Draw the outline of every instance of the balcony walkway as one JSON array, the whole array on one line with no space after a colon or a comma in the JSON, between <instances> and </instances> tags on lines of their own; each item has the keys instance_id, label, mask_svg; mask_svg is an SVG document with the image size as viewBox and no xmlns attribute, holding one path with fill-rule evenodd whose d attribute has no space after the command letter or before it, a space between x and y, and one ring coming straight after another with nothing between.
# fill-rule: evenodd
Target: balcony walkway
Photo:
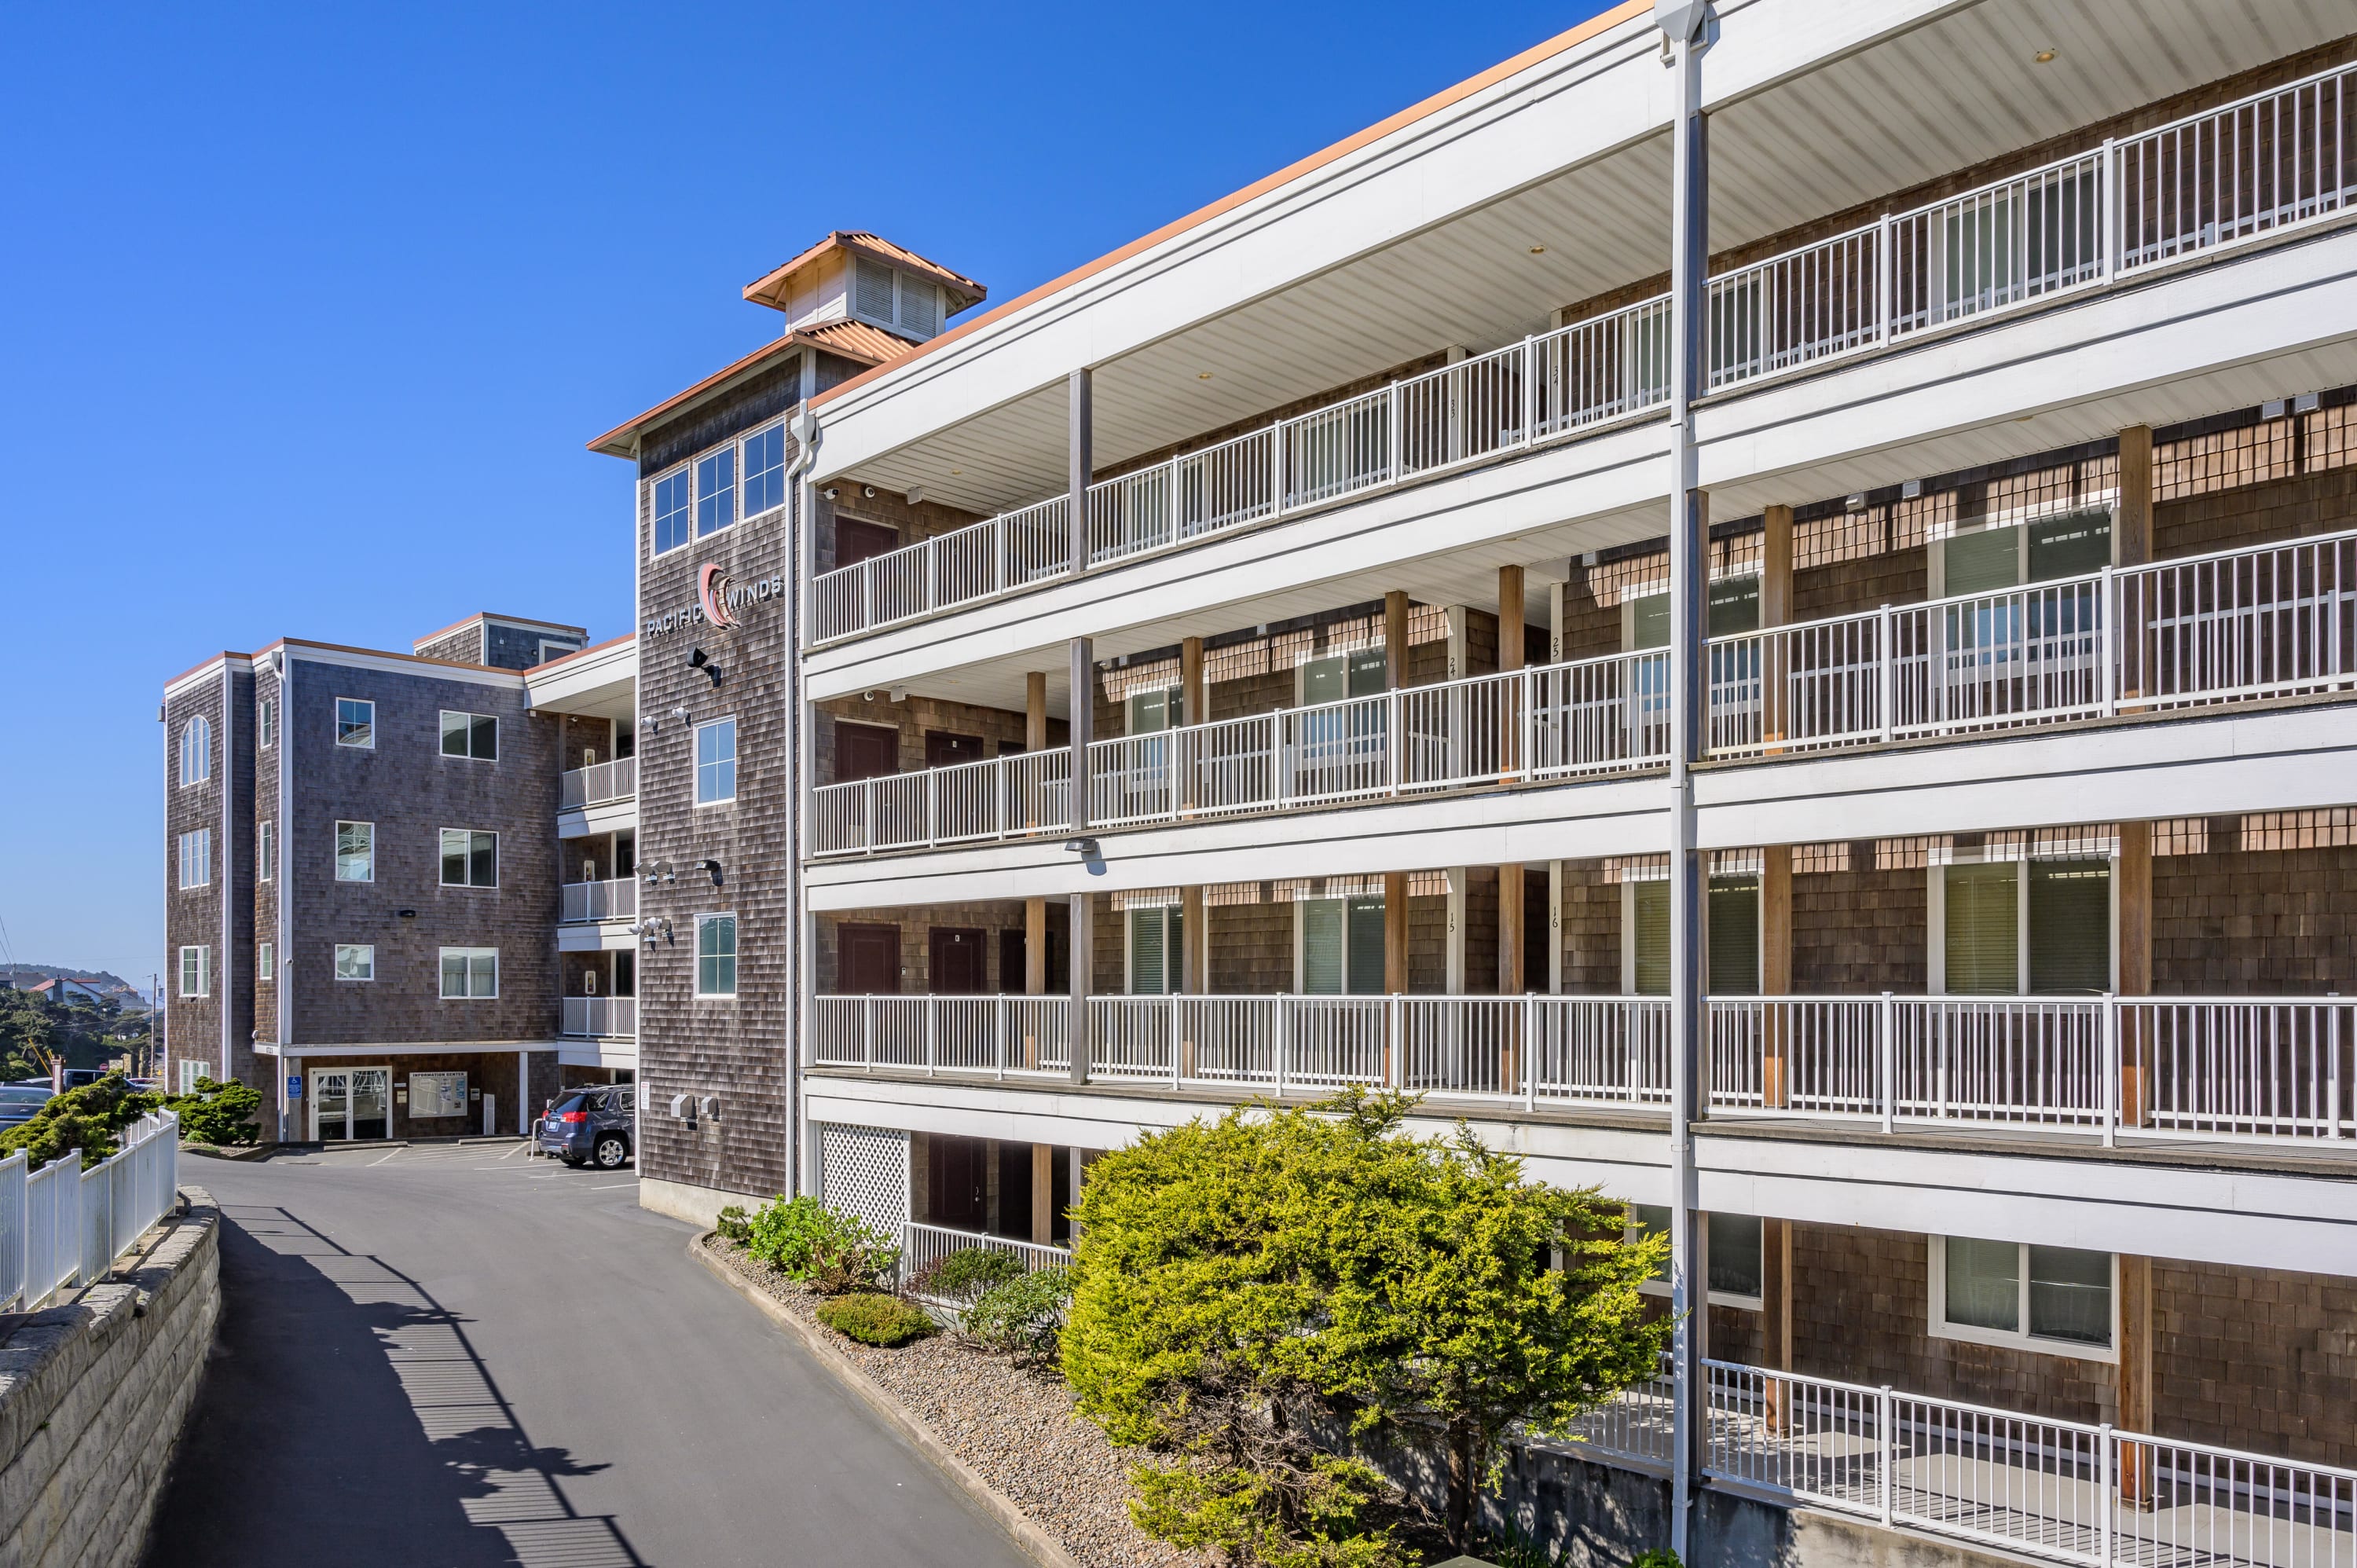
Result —
<instances>
[{"instance_id":1,"label":"balcony walkway","mask_svg":"<svg viewBox=\"0 0 2357 1568\"><path fill-rule=\"evenodd\" d=\"M1837 751L2139 715L2155 716L2357 691L2357 530L1713 639L1706 646L1707 757L1729 761ZM1446 792L1622 775L1667 765L1669 656L1659 650L1543 666L1092 744L1087 750L1087 823L1092 832L1268 813ZM815 789L813 851L821 857L950 846L1071 832L1073 754L1064 747Z\"/></svg>"}]
</instances>

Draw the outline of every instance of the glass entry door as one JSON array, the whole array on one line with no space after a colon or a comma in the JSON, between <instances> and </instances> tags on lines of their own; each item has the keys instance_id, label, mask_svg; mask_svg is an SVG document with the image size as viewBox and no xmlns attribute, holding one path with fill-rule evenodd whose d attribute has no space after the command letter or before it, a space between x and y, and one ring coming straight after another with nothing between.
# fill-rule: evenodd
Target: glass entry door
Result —
<instances>
[{"instance_id":1,"label":"glass entry door","mask_svg":"<svg viewBox=\"0 0 2357 1568\"><path fill-rule=\"evenodd\" d=\"M315 1141L378 1140L389 1137L390 1071L386 1067L314 1070L312 1077L312 1136Z\"/></svg>"}]
</instances>

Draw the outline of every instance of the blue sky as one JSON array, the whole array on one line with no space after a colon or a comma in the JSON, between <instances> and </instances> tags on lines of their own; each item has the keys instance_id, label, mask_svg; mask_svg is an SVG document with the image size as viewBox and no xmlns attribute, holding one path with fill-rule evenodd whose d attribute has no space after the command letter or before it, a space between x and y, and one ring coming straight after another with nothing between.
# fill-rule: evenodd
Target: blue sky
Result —
<instances>
[{"instance_id":1,"label":"blue sky","mask_svg":"<svg viewBox=\"0 0 2357 1568\"><path fill-rule=\"evenodd\" d=\"M737 297L742 285L833 228L871 228L1012 295L1603 10L1594 0L1430 6L1034 5L980 10L851 3L823 6L24 6L14 15L0 232L0 405L15 470L0 499L0 565L18 722L0 731L0 913L16 961L111 969L139 983L162 966L159 685L210 652L289 635L393 649L479 608L586 623L600 638L624 630L630 606L629 468L584 451L586 439L759 344L780 319Z\"/></svg>"}]
</instances>

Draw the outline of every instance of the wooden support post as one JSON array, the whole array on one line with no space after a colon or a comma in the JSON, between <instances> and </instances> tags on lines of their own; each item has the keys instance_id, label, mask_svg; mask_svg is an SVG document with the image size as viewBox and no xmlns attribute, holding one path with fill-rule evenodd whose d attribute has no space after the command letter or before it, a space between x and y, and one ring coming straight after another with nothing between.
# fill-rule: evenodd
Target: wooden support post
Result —
<instances>
[{"instance_id":1,"label":"wooden support post","mask_svg":"<svg viewBox=\"0 0 2357 1568\"><path fill-rule=\"evenodd\" d=\"M1792 1227L1790 1220L1765 1218L1761 1219L1761 1354L1764 1366L1770 1370L1789 1372L1793 1369ZM1786 1383L1772 1379L1765 1380L1765 1421L1770 1432L1781 1434L1786 1430L1789 1415Z\"/></svg>"},{"instance_id":2,"label":"wooden support post","mask_svg":"<svg viewBox=\"0 0 2357 1568\"><path fill-rule=\"evenodd\" d=\"M1498 866L1498 994L1501 997L1523 995L1526 990L1525 868L1520 862ZM1499 1091L1512 1094L1520 1090L1523 1043L1520 1037L1523 1011L1508 1012L1501 1026Z\"/></svg>"},{"instance_id":3,"label":"wooden support post","mask_svg":"<svg viewBox=\"0 0 2357 1568\"><path fill-rule=\"evenodd\" d=\"M1408 685L1410 603L1405 591L1393 590L1384 596L1384 619L1387 686L1394 691Z\"/></svg>"},{"instance_id":4,"label":"wooden support post","mask_svg":"<svg viewBox=\"0 0 2357 1568\"><path fill-rule=\"evenodd\" d=\"M1769 845L1762 848L1760 903L1760 985L1764 997L1792 994L1792 853L1789 845ZM1782 1009L1763 1008L1762 1058L1763 1105L1773 1108L1789 1105L1789 1020Z\"/></svg>"},{"instance_id":5,"label":"wooden support post","mask_svg":"<svg viewBox=\"0 0 2357 1568\"><path fill-rule=\"evenodd\" d=\"M1198 635L1182 639L1180 655L1180 680L1182 702L1182 724L1187 726L1200 725L1208 720L1207 693L1205 682L1203 639Z\"/></svg>"},{"instance_id":6,"label":"wooden support post","mask_svg":"<svg viewBox=\"0 0 2357 1568\"><path fill-rule=\"evenodd\" d=\"M1760 585L1760 624L1763 629L1790 625L1793 618L1793 516L1790 506L1771 505L1764 509L1761 579ZM1785 700L1790 672L1781 639L1765 639L1761 646L1762 738L1771 752L1782 750L1780 744L1788 735L1790 720Z\"/></svg>"},{"instance_id":7,"label":"wooden support post","mask_svg":"<svg viewBox=\"0 0 2357 1568\"><path fill-rule=\"evenodd\" d=\"M1034 753L1045 750L1048 745L1047 671L1033 671L1026 674L1026 750Z\"/></svg>"},{"instance_id":8,"label":"wooden support post","mask_svg":"<svg viewBox=\"0 0 2357 1568\"><path fill-rule=\"evenodd\" d=\"M1053 1145L1035 1143L1030 1145L1032 1165L1030 1230L1032 1241L1043 1245L1052 1244L1054 1214Z\"/></svg>"},{"instance_id":9,"label":"wooden support post","mask_svg":"<svg viewBox=\"0 0 2357 1568\"><path fill-rule=\"evenodd\" d=\"M1501 672L1521 671L1525 665L1525 572L1521 564L1501 565L1498 573L1497 669ZM1509 685L1502 693L1499 708L1499 752L1502 782L1512 783L1523 760L1519 755L1522 732L1520 687ZM1519 974L1513 991L1520 992ZM1519 933L1520 917L1516 916L1516 929Z\"/></svg>"},{"instance_id":10,"label":"wooden support post","mask_svg":"<svg viewBox=\"0 0 2357 1568\"><path fill-rule=\"evenodd\" d=\"M2152 824L2148 822L2120 822L2115 889L2117 908L2118 972L2116 993L2123 998L2150 995L2152 992ZM2151 1043L2144 1036L2141 1015L2124 1011L2119 1036L2121 1082L2119 1088L2120 1122L2125 1126L2144 1126L2147 1106L2147 1071Z\"/></svg>"},{"instance_id":11,"label":"wooden support post","mask_svg":"<svg viewBox=\"0 0 2357 1568\"><path fill-rule=\"evenodd\" d=\"M2153 434L2150 426L2139 425L2124 428L2119 435L2118 506L2115 514L2116 563L2123 566L2143 565L2154 559L2154 506Z\"/></svg>"},{"instance_id":12,"label":"wooden support post","mask_svg":"<svg viewBox=\"0 0 2357 1568\"><path fill-rule=\"evenodd\" d=\"M2154 1431L2152 1259L2123 1254L2117 1256L2120 1333L2115 1424L2126 1433L2150 1434ZM2144 1510L2154 1507L2156 1453L2150 1446L2124 1441L2119 1447L2118 1487L2122 1503Z\"/></svg>"}]
</instances>

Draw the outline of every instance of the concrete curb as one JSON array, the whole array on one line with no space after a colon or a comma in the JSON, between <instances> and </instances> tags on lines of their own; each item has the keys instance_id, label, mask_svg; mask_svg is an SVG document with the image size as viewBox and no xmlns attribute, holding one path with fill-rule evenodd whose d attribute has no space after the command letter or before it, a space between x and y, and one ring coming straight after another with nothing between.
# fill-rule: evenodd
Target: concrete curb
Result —
<instances>
[{"instance_id":1,"label":"concrete curb","mask_svg":"<svg viewBox=\"0 0 2357 1568\"><path fill-rule=\"evenodd\" d=\"M688 1253L791 1335L826 1369L909 1441L943 1474L985 1510L1024 1552L1045 1568L1082 1568L1076 1559L1006 1497L992 1487L899 1400L854 1364L824 1334L803 1322L768 1293L738 1275L727 1260L709 1245L711 1232L690 1239Z\"/></svg>"}]
</instances>

